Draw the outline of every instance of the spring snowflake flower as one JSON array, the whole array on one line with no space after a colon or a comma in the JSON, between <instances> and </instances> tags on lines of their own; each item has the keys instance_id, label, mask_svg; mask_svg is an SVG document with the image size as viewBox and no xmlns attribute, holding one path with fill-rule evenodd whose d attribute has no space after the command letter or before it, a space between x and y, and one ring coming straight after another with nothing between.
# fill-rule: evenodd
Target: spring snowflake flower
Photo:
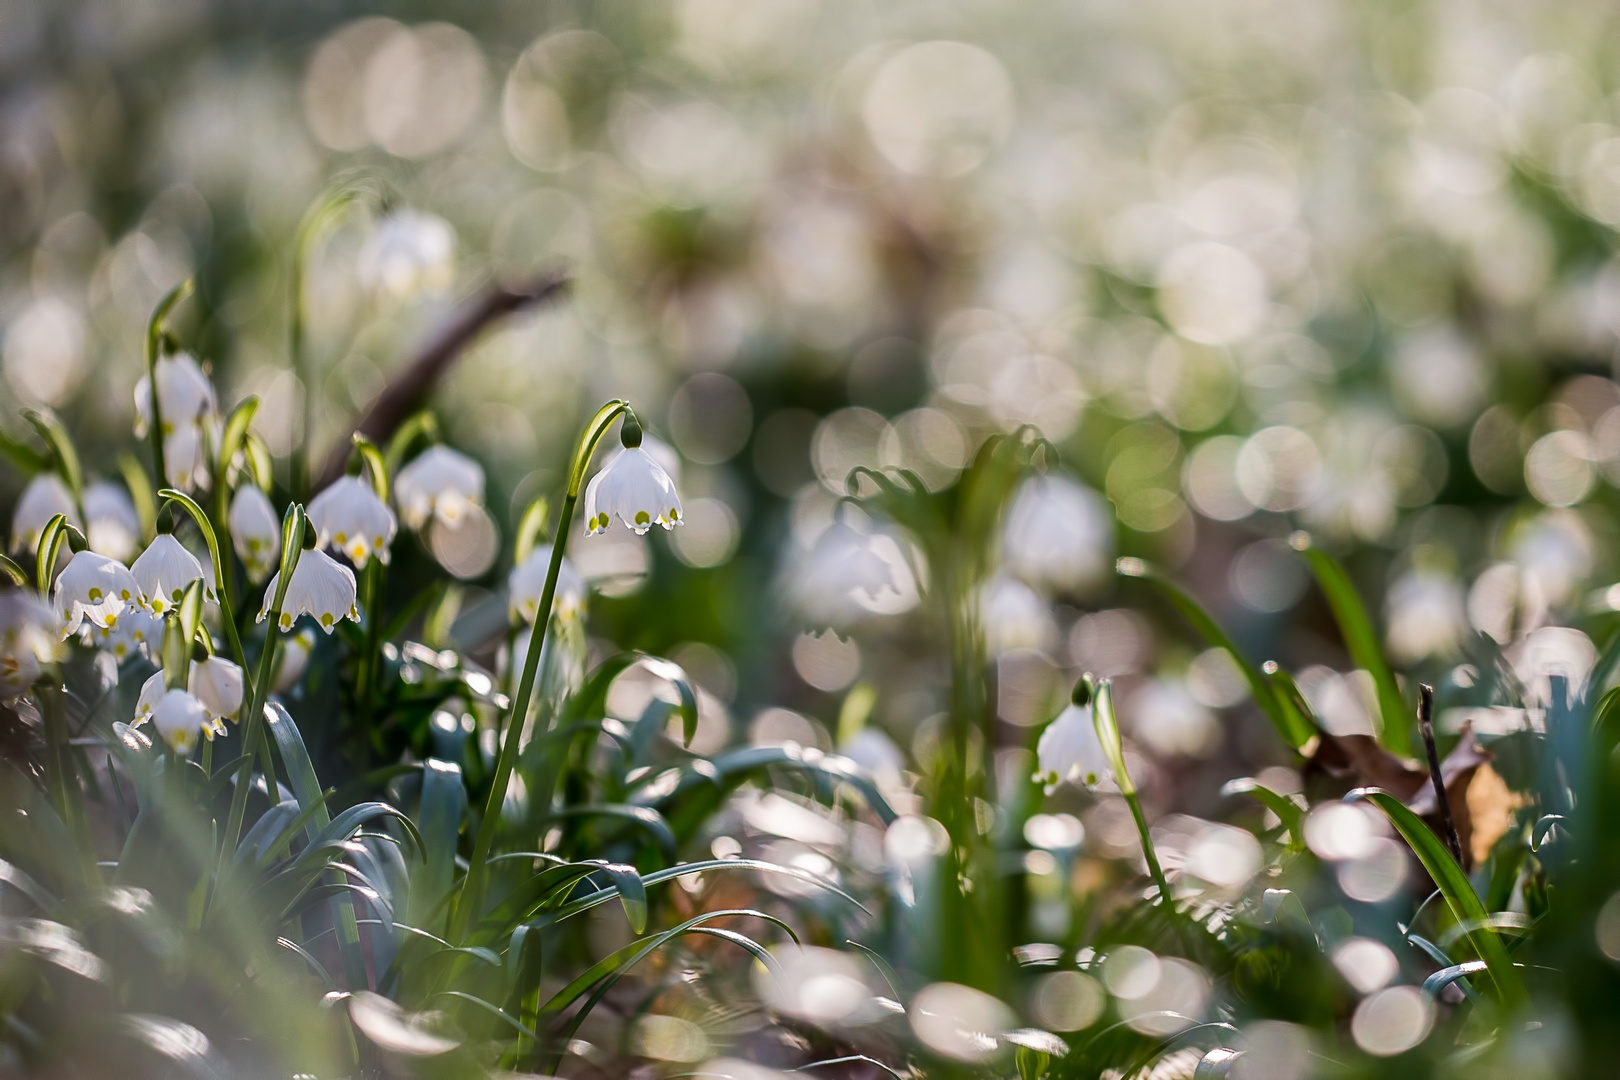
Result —
<instances>
[{"instance_id":1,"label":"spring snowflake flower","mask_svg":"<svg viewBox=\"0 0 1620 1080\"><path fill-rule=\"evenodd\" d=\"M200 561L171 534L159 534L129 569L138 587L139 603L150 613L161 616L179 602L193 581L204 580L206 596L212 600L212 592Z\"/></svg>"},{"instance_id":2,"label":"spring snowflake flower","mask_svg":"<svg viewBox=\"0 0 1620 1080\"><path fill-rule=\"evenodd\" d=\"M54 472L36 475L19 498L14 514L11 535L11 550L26 549L30 551L37 549L41 532L57 513L65 514L68 522L76 527L83 527L71 490Z\"/></svg>"},{"instance_id":3,"label":"spring snowflake flower","mask_svg":"<svg viewBox=\"0 0 1620 1080\"><path fill-rule=\"evenodd\" d=\"M164 464L167 481L171 486L184 490L206 490L211 486L212 478L209 467L208 447L219 443L220 434L218 421L211 421L203 424L189 424L164 437Z\"/></svg>"},{"instance_id":4,"label":"spring snowflake flower","mask_svg":"<svg viewBox=\"0 0 1620 1080\"><path fill-rule=\"evenodd\" d=\"M308 519L316 527L320 547L331 546L347 555L357 568L364 569L373 553L386 566L389 561L389 547L397 531L397 522L393 513L377 495L369 483L356 476L342 477L319 494L307 506Z\"/></svg>"},{"instance_id":5,"label":"spring snowflake flower","mask_svg":"<svg viewBox=\"0 0 1620 1080\"><path fill-rule=\"evenodd\" d=\"M0 698L9 699L22 694L41 675L41 662L51 657L54 651L54 643L48 628L52 622L50 610L30 592L13 588L0 591Z\"/></svg>"},{"instance_id":6,"label":"spring snowflake flower","mask_svg":"<svg viewBox=\"0 0 1620 1080\"><path fill-rule=\"evenodd\" d=\"M155 365L158 389L158 401L165 439L187 427L201 424L218 413L217 398L211 382L193 357L185 353L159 358ZM136 420L135 435L144 437L149 433L151 422L151 381L144 374L135 387Z\"/></svg>"},{"instance_id":7,"label":"spring snowflake flower","mask_svg":"<svg viewBox=\"0 0 1620 1080\"><path fill-rule=\"evenodd\" d=\"M250 579L256 583L264 580L276 567L281 547L281 523L268 497L254 484L242 484L233 499L227 516L233 547L246 568Z\"/></svg>"},{"instance_id":8,"label":"spring snowflake flower","mask_svg":"<svg viewBox=\"0 0 1620 1080\"><path fill-rule=\"evenodd\" d=\"M243 703L244 691L243 671L240 666L222 657L215 656L190 663L187 690L204 704L213 720L236 719Z\"/></svg>"},{"instance_id":9,"label":"spring snowflake flower","mask_svg":"<svg viewBox=\"0 0 1620 1080\"><path fill-rule=\"evenodd\" d=\"M905 610L917 601L917 583L904 551L891 535L857 529L854 524L863 521L846 508L820 534L807 551L799 549L788 565L787 591L796 608L814 626L840 628L871 614L894 613Z\"/></svg>"},{"instance_id":10,"label":"spring snowflake flower","mask_svg":"<svg viewBox=\"0 0 1620 1080\"><path fill-rule=\"evenodd\" d=\"M139 653L151 657L160 643L164 625L162 619L147 612L138 606L132 604L117 620L115 626L97 628L93 636L95 643L101 648L111 653L115 660L121 662Z\"/></svg>"},{"instance_id":11,"label":"spring snowflake flower","mask_svg":"<svg viewBox=\"0 0 1620 1080\"><path fill-rule=\"evenodd\" d=\"M208 714L209 710L199 698L185 690L173 689L164 693L151 712L151 721L158 732L176 752L183 755L189 754L196 745L200 734L207 733L210 739L223 731L223 725Z\"/></svg>"},{"instance_id":12,"label":"spring snowflake flower","mask_svg":"<svg viewBox=\"0 0 1620 1080\"><path fill-rule=\"evenodd\" d=\"M585 491L585 512L588 535L604 532L614 516L639 535L644 535L655 523L669 530L682 523L681 506L673 481L652 456L638 445L628 446L608 463L590 482Z\"/></svg>"},{"instance_id":13,"label":"spring snowflake flower","mask_svg":"<svg viewBox=\"0 0 1620 1080\"><path fill-rule=\"evenodd\" d=\"M297 684L306 669L315 644L314 632L306 626L286 639L283 644L272 683L273 693L284 693Z\"/></svg>"},{"instance_id":14,"label":"spring snowflake flower","mask_svg":"<svg viewBox=\"0 0 1620 1080\"><path fill-rule=\"evenodd\" d=\"M509 616L514 622L520 619L532 625L536 620L553 550L551 544L541 544L519 565L513 569L509 578ZM583 610L587 596L586 584L565 556L560 566L553 599L553 611L560 617L575 616Z\"/></svg>"},{"instance_id":15,"label":"spring snowflake flower","mask_svg":"<svg viewBox=\"0 0 1620 1080\"><path fill-rule=\"evenodd\" d=\"M1048 795L1063 781L1077 781L1091 789L1112 777L1109 760L1096 728L1088 691L1082 681L1076 688L1073 701L1044 730L1037 744L1038 771L1034 779L1044 782Z\"/></svg>"},{"instance_id":16,"label":"spring snowflake flower","mask_svg":"<svg viewBox=\"0 0 1620 1080\"><path fill-rule=\"evenodd\" d=\"M135 555L139 547L140 523L134 503L122 486L110 481L98 481L86 487L83 497L84 514L87 522L86 535L90 550L120 561L128 560Z\"/></svg>"},{"instance_id":17,"label":"spring snowflake flower","mask_svg":"<svg viewBox=\"0 0 1620 1080\"><path fill-rule=\"evenodd\" d=\"M313 550L302 553L286 592L278 627L286 632L302 614L311 614L329 635L337 622L345 618L359 622L359 613L356 606L357 588L353 572L320 550ZM279 581L279 570L268 582L257 621L262 621L268 617Z\"/></svg>"},{"instance_id":18,"label":"spring snowflake flower","mask_svg":"<svg viewBox=\"0 0 1620 1080\"><path fill-rule=\"evenodd\" d=\"M389 294L401 300L424 293L444 291L451 284L454 270L455 232L444 219L426 212L407 209L392 213L382 220L361 251L357 268L361 284L371 292Z\"/></svg>"},{"instance_id":19,"label":"spring snowflake flower","mask_svg":"<svg viewBox=\"0 0 1620 1080\"><path fill-rule=\"evenodd\" d=\"M132 572L117 561L87 550L76 553L57 579L53 596L53 605L64 639L72 635L85 620L98 629L113 627L126 609L137 603L139 588Z\"/></svg>"},{"instance_id":20,"label":"spring snowflake flower","mask_svg":"<svg viewBox=\"0 0 1620 1080\"><path fill-rule=\"evenodd\" d=\"M1078 592L1106 580L1113 567L1114 525L1112 510L1100 494L1060 475L1045 475L1026 480L1015 496L1008 513L1002 542L1007 568L1032 586Z\"/></svg>"},{"instance_id":21,"label":"spring snowflake flower","mask_svg":"<svg viewBox=\"0 0 1620 1080\"><path fill-rule=\"evenodd\" d=\"M471 458L447 446L435 444L400 470L395 479L395 499L404 520L411 529L422 529L431 516L448 528L455 528L462 520L470 506L483 504L485 477L481 466Z\"/></svg>"},{"instance_id":22,"label":"spring snowflake flower","mask_svg":"<svg viewBox=\"0 0 1620 1080\"><path fill-rule=\"evenodd\" d=\"M139 692L131 725L138 727L149 720L153 712L167 691L164 671L159 669L145 680Z\"/></svg>"}]
</instances>

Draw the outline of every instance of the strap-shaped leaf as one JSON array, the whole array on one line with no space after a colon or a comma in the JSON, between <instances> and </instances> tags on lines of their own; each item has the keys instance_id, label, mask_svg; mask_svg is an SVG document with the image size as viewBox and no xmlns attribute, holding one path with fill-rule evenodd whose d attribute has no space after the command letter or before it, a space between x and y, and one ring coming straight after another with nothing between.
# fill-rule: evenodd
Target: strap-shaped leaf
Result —
<instances>
[{"instance_id":1,"label":"strap-shaped leaf","mask_svg":"<svg viewBox=\"0 0 1620 1080\"><path fill-rule=\"evenodd\" d=\"M236 454L242 449L253 418L261 401L255 396L249 396L238 403L227 418L223 427L218 456L221 475L229 468Z\"/></svg>"},{"instance_id":2,"label":"strap-shaped leaf","mask_svg":"<svg viewBox=\"0 0 1620 1080\"><path fill-rule=\"evenodd\" d=\"M390 473L381 450L363 434L356 432L352 437L354 448L366 468L371 486L379 499L386 503L389 499L390 483Z\"/></svg>"},{"instance_id":3,"label":"strap-shaped leaf","mask_svg":"<svg viewBox=\"0 0 1620 1080\"><path fill-rule=\"evenodd\" d=\"M0 429L0 452L11 458L20 470L26 473L39 473L49 469L51 462L48 454L41 453L26 443L16 439Z\"/></svg>"},{"instance_id":4,"label":"strap-shaped leaf","mask_svg":"<svg viewBox=\"0 0 1620 1080\"><path fill-rule=\"evenodd\" d=\"M1432 998L1436 997L1448 986L1465 978L1487 971L1487 966L1483 960L1472 960L1443 968L1427 977L1422 986L1423 993Z\"/></svg>"},{"instance_id":5,"label":"strap-shaped leaf","mask_svg":"<svg viewBox=\"0 0 1620 1080\"><path fill-rule=\"evenodd\" d=\"M1468 939L1478 956L1486 964L1500 1002L1510 1014L1526 1003L1527 999L1523 984L1498 933L1490 927L1487 912L1468 878L1440 840L1421 819L1392 794L1377 788L1363 788L1349 793L1347 799L1366 799L1381 810L1415 853L1440 891L1458 922L1469 927Z\"/></svg>"},{"instance_id":6,"label":"strap-shaped leaf","mask_svg":"<svg viewBox=\"0 0 1620 1080\"><path fill-rule=\"evenodd\" d=\"M25 409L22 414L46 443L50 450L52 464L67 484L76 499L81 498L83 491L83 475L79 457L71 437L55 414L45 410Z\"/></svg>"},{"instance_id":7,"label":"strap-shaped leaf","mask_svg":"<svg viewBox=\"0 0 1620 1080\"><path fill-rule=\"evenodd\" d=\"M438 424L436 416L431 410L423 410L414 414L398 426L389 440L384 454L386 467L390 475L396 475L413 443L419 438L435 439L438 434Z\"/></svg>"},{"instance_id":8,"label":"strap-shaped leaf","mask_svg":"<svg viewBox=\"0 0 1620 1080\"><path fill-rule=\"evenodd\" d=\"M1375 684L1379 706L1376 733L1381 744L1394 753L1409 756L1413 753L1409 719L1411 711L1401 694L1371 619L1346 571L1335 558L1315 545L1307 533L1297 532L1290 539L1291 544L1300 552L1311 569L1328 602L1355 666L1369 672Z\"/></svg>"},{"instance_id":9,"label":"strap-shaped leaf","mask_svg":"<svg viewBox=\"0 0 1620 1080\"><path fill-rule=\"evenodd\" d=\"M60 556L62 545L71 537L77 541L76 547L82 549L86 542L83 534L74 526L67 522L66 515L60 513L53 516L41 531L36 551L36 588L41 598L48 598L56 564Z\"/></svg>"},{"instance_id":10,"label":"strap-shaped leaf","mask_svg":"<svg viewBox=\"0 0 1620 1080\"><path fill-rule=\"evenodd\" d=\"M250 430L244 436L243 450L247 465L254 482L263 491L269 493L274 487L274 461L268 446L258 434Z\"/></svg>"},{"instance_id":11,"label":"strap-shaped leaf","mask_svg":"<svg viewBox=\"0 0 1620 1080\"><path fill-rule=\"evenodd\" d=\"M1300 748L1316 733L1298 717L1280 706L1269 682L1255 664L1247 658L1225 631L1192 596L1150 564L1138 558L1123 558L1118 561L1117 570L1120 575L1145 581L1151 585L1211 644L1224 648L1237 664L1249 686L1252 697L1290 746Z\"/></svg>"},{"instance_id":12,"label":"strap-shaped leaf","mask_svg":"<svg viewBox=\"0 0 1620 1080\"><path fill-rule=\"evenodd\" d=\"M21 566L8 556L0 553L0 571L11 580L13 585L20 587L26 585L28 581L28 576L26 572Z\"/></svg>"},{"instance_id":13,"label":"strap-shaped leaf","mask_svg":"<svg viewBox=\"0 0 1620 1080\"><path fill-rule=\"evenodd\" d=\"M515 536L514 557L514 565L520 565L526 561L540 541L544 538L549 514L550 502L544 495L534 499L527 507L521 520Z\"/></svg>"},{"instance_id":14,"label":"strap-shaped leaf","mask_svg":"<svg viewBox=\"0 0 1620 1080\"><path fill-rule=\"evenodd\" d=\"M650 834L658 846L666 861L673 863L677 857L678 844L675 834L661 814L650 807L625 804L587 803L557 809L550 815L551 819L578 817L614 817L632 822Z\"/></svg>"},{"instance_id":15,"label":"strap-shaped leaf","mask_svg":"<svg viewBox=\"0 0 1620 1080\"><path fill-rule=\"evenodd\" d=\"M416 825L422 837L425 864L412 874L407 914L412 923L429 930L443 931L442 901L449 892L454 878L459 833L467 805L467 797L460 766L452 762L431 758L423 764L420 802ZM442 913L430 918L434 912Z\"/></svg>"},{"instance_id":16,"label":"strap-shaped leaf","mask_svg":"<svg viewBox=\"0 0 1620 1080\"><path fill-rule=\"evenodd\" d=\"M1296 852L1304 850L1303 824L1304 812L1292 799L1265 786L1252 777L1233 779L1221 788L1222 796L1249 794L1279 817L1289 836L1288 849Z\"/></svg>"},{"instance_id":17,"label":"strap-shaped leaf","mask_svg":"<svg viewBox=\"0 0 1620 1080\"><path fill-rule=\"evenodd\" d=\"M118 458L119 469L136 510L143 545L149 543L155 534L155 525L157 505L152 482L147 473L134 456L124 451Z\"/></svg>"}]
</instances>

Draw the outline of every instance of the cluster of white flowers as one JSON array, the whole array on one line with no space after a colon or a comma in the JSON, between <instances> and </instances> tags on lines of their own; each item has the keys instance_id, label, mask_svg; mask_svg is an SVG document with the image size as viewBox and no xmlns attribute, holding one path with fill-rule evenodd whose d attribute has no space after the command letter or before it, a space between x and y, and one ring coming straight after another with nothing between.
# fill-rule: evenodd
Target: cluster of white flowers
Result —
<instances>
[{"instance_id":1,"label":"cluster of white flowers","mask_svg":"<svg viewBox=\"0 0 1620 1080\"><path fill-rule=\"evenodd\" d=\"M221 442L221 419L214 387L200 366L189 354L180 353L158 359L155 364L159 421L167 484L182 490L205 489L210 486L210 458ZM147 437L152 423L152 378L143 376L135 390L136 436Z\"/></svg>"}]
</instances>

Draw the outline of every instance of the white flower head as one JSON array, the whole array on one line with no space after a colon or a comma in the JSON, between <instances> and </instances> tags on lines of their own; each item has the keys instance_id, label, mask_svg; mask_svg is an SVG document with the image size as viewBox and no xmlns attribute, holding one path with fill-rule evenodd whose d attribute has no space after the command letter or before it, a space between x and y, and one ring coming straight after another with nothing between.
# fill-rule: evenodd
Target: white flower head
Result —
<instances>
[{"instance_id":1,"label":"white flower head","mask_svg":"<svg viewBox=\"0 0 1620 1080\"><path fill-rule=\"evenodd\" d=\"M114 626L97 628L93 636L96 644L113 655L114 659L120 662L139 653L152 657L161 643L164 624L162 619L147 612L137 605L132 605L119 616Z\"/></svg>"},{"instance_id":2,"label":"white flower head","mask_svg":"<svg viewBox=\"0 0 1620 1080\"><path fill-rule=\"evenodd\" d=\"M236 719L243 703L244 691L243 671L239 665L220 657L213 656L200 661L193 661L190 665L187 690L203 703L213 720Z\"/></svg>"},{"instance_id":3,"label":"white flower head","mask_svg":"<svg viewBox=\"0 0 1620 1080\"><path fill-rule=\"evenodd\" d=\"M320 550L310 550L302 553L286 591L278 627L285 632L304 614L311 614L329 635L337 622L345 618L359 622L359 613L356 606L357 588L353 572ZM268 581L258 621L268 618L279 581L279 571Z\"/></svg>"},{"instance_id":4,"label":"white flower head","mask_svg":"<svg viewBox=\"0 0 1620 1080\"><path fill-rule=\"evenodd\" d=\"M30 592L15 588L0 590L0 698L9 699L21 694L41 675L41 662L52 657L55 650L55 642L49 628L52 623L51 611Z\"/></svg>"},{"instance_id":5,"label":"white flower head","mask_svg":"<svg viewBox=\"0 0 1620 1080\"><path fill-rule=\"evenodd\" d=\"M553 549L552 544L541 544L536 546L525 561L513 569L509 578L509 616L514 622L520 619L531 624L536 621ZM553 599L553 610L560 618L577 616L583 611L588 594L584 581L565 556L560 566Z\"/></svg>"},{"instance_id":6,"label":"white flower head","mask_svg":"<svg viewBox=\"0 0 1620 1080\"><path fill-rule=\"evenodd\" d=\"M151 719L157 731L178 754L189 754L196 745L200 734L207 733L210 739L223 730L223 725L209 715L209 710L196 696L184 690L175 689L165 692L152 711Z\"/></svg>"},{"instance_id":7,"label":"white flower head","mask_svg":"<svg viewBox=\"0 0 1620 1080\"><path fill-rule=\"evenodd\" d=\"M132 722L132 726L138 727L148 721L167 690L164 670L159 669L145 680L139 692Z\"/></svg>"},{"instance_id":8,"label":"white flower head","mask_svg":"<svg viewBox=\"0 0 1620 1080\"><path fill-rule=\"evenodd\" d=\"M1056 474L1034 477L1024 483L1014 497L1006 521L1002 545L1009 570L1033 586L1078 592L1106 580L1112 570L1115 538L1113 512L1101 494Z\"/></svg>"},{"instance_id":9,"label":"white flower head","mask_svg":"<svg viewBox=\"0 0 1620 1080\"><path fill-rule=\"evenodd\" d=\"M171 534L164 533L157 536L130 568L137 586L139 602L150 613L161 616L178 604L193 581L204 580L205 595L211 599L213 595L202 566L198 559Z\"/></svg>"},{"instance_id":10,"label":"white flower head","mask_svg":"<svg viewBox=\"0 0 1620 1080\"><path fill-rule=\"evenodd\" d=\"M385 566L389 561L389 547L397 531L397 522L393 513L377 495L369 483L357 476L347 476L336 481L313 499L307 507L308 518L317 531L319 545L341 551L359 568L363 569L374 554Z\"/></svg>"},{"instance_id":11,"label":"white flower head","mask_svg":"<svg viewBox=\"0 0 1620 1080\"><path fill-rule=\"evenodd\" d=\"M218 419L196 424L185 424L164 436L164 465L167 482L172 486L184 490L207 490L211 485L212 478L209 466L209 447L218 445L221 435Z\"/></svg>"},{"instance_id":12,"label":"white flower head","mask_svg":"<svg viewBox=\"0 0 1620 1080\"><path fill-rule=\"evenodd\" d=\"M867 530L865 517L846 505L807 550L800 548L787 565L787 588L794 605L815 626L840 628L873 614L892 614L909 609L918 599L916 577L899 542L885 530Z\"/></svg>"},{"instance_id":13,"label":"white flower head","mask_svg":"<svg viewBox=\"0 0 1620 1080\"><path fill-rule=\"evenodd\" d=\"M615 457L592 479L585 492L585 512L588 535L604 532L614 516L639 535L644 535L655 523L669 530L683 523L681 505L673 482L665 471L648 452L638 445L627 447Z\"/></svg>"},{"instance_id":14,"label":"white flower head","mask_svg":"<svg viewBox=\"0 0 1620 1080\"><path fill-rule=\"evenodd\" d=\"M444 291L453 281L455 237L452 227L441 217L418 210L404 209L390 214L380 222L359 255L358 272L362 285L372 293L385 293L404 300L422 293Z\"/></svg>"},{"instance_id":15,"label":"white flower head","mask_svg":"<svg viewBox=\"0 0 1620 1080\"><path fill-rule=\"evenodd\" d=\"M133 573L115 560L86 550L76 553L57 579L53 596L53 606L61 627L62 639L71 636L85 620L97 628L113 627L126 608L136 605L139 589Z\"/></svg>"},{"instance_id":16,"label":"white flower head","mask_svg":"<svg viewBox=\"0 0 1620 1080\"><path fill-rule=\"evenodd\" d=\"M16 506L13 518L10 545L12 550L37 550L41 532L55 515L64 513L68 522L76 527L83 526L71 491L63 480L54 473L42 473L34 477L24 490Z\"/></svg>"},{"instance_id":17,"label":"white flower head","mask_svg":"<svg viewBox=\"0 0 1620 1080\"><path fill-rule=\"evenodd\" d=\"M284 693L297 684L307 667L315 642L314 632L307 626L284 640L272 684L274 693Z\"/></svg>"},{"instance_id":18,"label":"white flower head","mask_svg":"<svg viewBox=\"0 0 1620 1080\"><path fill-rule=\"evenodd\" d=\"M1023 582L999 573L980 589L980 611L987 647L990 653L997 656L1020 649L1041 650L1047 647L1056 636L1057 630L1048 600Z\"/></svg>"},{"instance_id":19,"label":"white flower head","mask_svg":"<svg viewBox=\"0 0 1620 1080\"><path fill-rule=\"evenodd\" d=\"M83 497L84 511L87 523L86 536L90 549L106 556L122 561L132 558L139 548L140 524L135 506L122 485L109 481L98 481L86 487Z\"/></svg>"},{"instance_id":20,"label":"white flower head","mask_svg":"<svg viewBox=\"0 0 1620 1080\"><path fill-rule=\"evenodd\" d=\"M1112 777L1110 762L1097 731L1091 701L1077 686L1075 697L1085 701L1073 701L1043 731L1037 745L1038 770L1035 779L1045 782L1047 793L1051 793L1063 781L1076 781L1092 789Z\"/></svg>"},{"instance_id":21,"label":"white flower head","mask_svg":"<svg viewBox=\"0 0 1620 1080\"><path fill-rule=\"evenodd\" d=\"M469 457L443 444L432 446L400 470L394 481L395 499L405 523L413 529L421 529L432 516L447 528L455 528L462 520L470 506L483 504L485 477L482 467Z\"/></svg>"},{"instance_id":22,"label":"white flower head","mask_svg":"<svg viewBox=\"0 0 1620 1080\"><path fill-rule=\"evenodd\" d=\"M158 389L158 400L165 439L188 427L193 427L218 415L218 404L213 385L193 357L185 353L159 358L155 365ZM151 425L151 385L148 377L142 376L135 389L136 420L135 432L138 437L146 437Z\"/></svg>"},{"instance_id":23,"label":"white flower head","mask_svg":"<svg viewBox=\"0 0 1620 1080\"><path fill-rule=\"evenodd\" d=\"M253 484L243 484L233 497L228 516L228 521L233 547L246 568L249 578L257 584L275 570L280 554L282 524L266 494Z\"/></svg>"}]
</instances>

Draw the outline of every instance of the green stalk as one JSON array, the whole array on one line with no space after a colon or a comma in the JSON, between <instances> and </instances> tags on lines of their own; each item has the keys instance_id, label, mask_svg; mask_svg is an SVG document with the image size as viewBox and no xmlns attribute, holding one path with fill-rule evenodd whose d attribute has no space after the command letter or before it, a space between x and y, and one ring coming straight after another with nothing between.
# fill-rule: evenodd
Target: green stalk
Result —
<instances>
[{"instance_id":1,"label":"green stalk","mask_svg":"<svg viewBox=\"0 0 1620 1080\"><path fill-rule=\"evenodd\" d=\"M1163 904L1174 921L1177 915L1172 893L1157 856L1135 784L1128 771L1123 755L1122 743L1112 700L1111 681L1106 678L1095 680L1093 722L1118 786L1129 807L1138 832L1144 857Z\"/></svg>"},{"instance_id":2,"label":"green stalk","mask_svg":"<svg viewBox=\"0 0 1620 1080\"><path fill-rule=\"evenodd\" d=\"M566 547L572 515L584 481L584 475L597 444L613 420L631 411L627 403L617 399L603 406L592 419L577 444L556 531L546 580L536 614L534 635L527 652L522 675L507 712L504 736L463 888L458 896L450 923L453 938L459 939L482 908L484 891L487 881L487 865L498 827L500 812L515 764L523 725L528 713L546 635L549 631L555 590Z\"/></svg>"},{"instance_id":3,"label":"green stalk","mask_svg":"<svg viewBox=\"0 0 1620 1080\"><path fill-rule=\"evenodd\" d=\"M244 757L239 770L220 855L221 875L240 838L254 756L262 756L268 796L273 799L276 785L269 746L264 739L262 712L267 691L272 679L281 612L292 575L302 554L305 519L302 504L293 503L284 516L282 556L274 599L269 612L265 641L259 657L258 673L249 685L242 718Z\"/></svg>"},{"instance_id":4,"label":"green stalk","mask_svg":"<svg viewBox=\"0 0 1620 1080\"><path fill-rule=\"evenodd\" d=\"M205 512L192 498L180 491L166 488L158 492L160 499L177 503L189 513L198 526L209 552L215 579L217 597L221 610L221 617L235 662L243 669L246 692L250 697L257 682L247 676L248 665L238 628L225 574L226 564L221 555L221 545Z\"/></svg>"}]
</instances>

